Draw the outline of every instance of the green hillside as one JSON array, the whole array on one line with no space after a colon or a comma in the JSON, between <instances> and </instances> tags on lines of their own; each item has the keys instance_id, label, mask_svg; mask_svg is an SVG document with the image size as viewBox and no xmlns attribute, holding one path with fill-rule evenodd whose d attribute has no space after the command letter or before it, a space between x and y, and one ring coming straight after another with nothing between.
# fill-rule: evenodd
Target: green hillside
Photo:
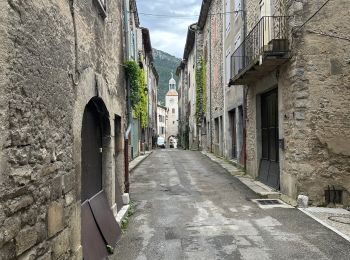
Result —
<instances>
[{"instance_id":1,"label":"green hillside","mask_svg":"<svg viewBox=\"0 0 350 260\"><path fill-rule=\"evenodd\" d=\"M158 102L160 102L163 106L165 103L165 96L167 92L169 87L168 86L169 80L171 77L171 73L175 74L174 75L174 79L178 82L178 77L176 77L175 72L176 74L176 69L180 63L181 59L175 57L165 52L159 50L153 49L153 52L154 62L159 75L158 97Z\"/></svg>"}]
</instances>

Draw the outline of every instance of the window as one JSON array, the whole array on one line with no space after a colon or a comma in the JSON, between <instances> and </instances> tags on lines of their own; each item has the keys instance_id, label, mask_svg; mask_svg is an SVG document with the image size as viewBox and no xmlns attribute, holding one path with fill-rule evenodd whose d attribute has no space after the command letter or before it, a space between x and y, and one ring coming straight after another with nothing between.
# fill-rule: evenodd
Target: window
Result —
<instances>
[{"instance_id":1,"label":"window","mask_svg":"<svg viewBox=\"0 0 350 260\"><path fill-rule=\"evenodd\" d=\"M173 114L175 114L175 108L173 108L172 111Z\"/></svg>"},{"instance_id":2,"label":"window","mask_svg":"<svg viewBox=\"0 0 350 260\"><path fill-rule=\"evenodd\" d=\"M214 140L216 144L217 143L218 145L219 141L219 118L215 118L214 120L215 132Z\"/></svg>"},{"instance_id":3,"label":"window","mask_svg":"<svg viewBox=\"0 0 350 260\"><path fill-rule=\"evenodd\" d=\"M243 66L243 55L242 48L239 48L241 44L241 32L239 32L236 37L234 43L234 48L237 58L234 59L234 72L236 76L240 70Z\"/></svg>"},{"instance_id":4,"label":"window","mask_svg":"<svg viewBox=\"0 0 350 260\"><path fill-rule=\"evenodd\" d=\"M228 49L226 51L226 69L225 67L226 71L226 82L227 84L230 80L231 74L231 51L232 50Z\"/></svg>"},{"instance_id":5,"label":"window","mask_svg":"<svg viewBox=\"0 0 350 260\"><path fill-rule=\"evenodd\" d=\"M226 17L225 15L225 20L226 36L230 31L231 15L231 6L230 4L231 0L226 0L225 7Z\"/></svg>"},{"instance_id":6,"label":"window","mask_svg":"<svg viewBox=\"0 0 350 260\"><path fill-rule=\"evenodd\" d=\"M235 19L237 19L237 18L241 12L242 8L241 0L235 0L235 9L233 10L237 11L235 13Z\"/></svg>"}]
</instances>

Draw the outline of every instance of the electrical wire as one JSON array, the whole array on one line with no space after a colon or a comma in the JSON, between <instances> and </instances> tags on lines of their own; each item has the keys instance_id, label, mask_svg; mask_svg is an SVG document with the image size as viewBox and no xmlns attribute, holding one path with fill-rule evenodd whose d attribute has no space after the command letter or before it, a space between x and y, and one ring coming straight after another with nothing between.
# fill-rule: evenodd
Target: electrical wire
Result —
<instances>
[{"instance_id":1,"label":"electrical wire","mask_svg":"<svg viewBox=\"0 0 350 260\"><path fill-rule=\"evenodd\" d=\"M348 38L340 36L333 35L321 32L314 31L310 30L307 30L307 32L315 34L322 36L331 37L329 38L334 38L342 40L349 41L350 43L350 38Z\"/></svg>"},{"instance_id":2,"label":"electrical wire","mask_svg":"<svg viewBox=\"0 0 350 260\"><path fill-rule=\"evenodd\" d=\"M148 13L138 12L139 15L150 16L159 17L176 18L190 18L199 17L199 15L168 15L160 14Z\"/></svg>"},{"instance_id":3,"label":"electrical wire","mask_svg":"<svg viewBox=\"0 0 350 260\"><path fill-rule=\"evenodd\" d=\"M173 15L169 14L169 15L160 14L152 13L148 13L138 12L138 15L148 16L162 18L181 18L179 19L186 18L197 18L201 15L198 14L194 15ZM209 13L208 16L222 15L229 14L235 14L241 12L243 12L243 10L236 10L238 11L227 12ZM135 11L134 12L135 14Z\"/></svg>"},{"instance_id":4,"label":"electrical wire","mask_svg":"<svg viewBox=\"0 0 350 260\"><path fill-rule=\"evenodd\" d=\"M304 22L295 32L297 32L301 30L308 22L322 10L325 6L326 5L331 1L329 0L327 0L319 9Z\"/></svg>"}]
</instances>

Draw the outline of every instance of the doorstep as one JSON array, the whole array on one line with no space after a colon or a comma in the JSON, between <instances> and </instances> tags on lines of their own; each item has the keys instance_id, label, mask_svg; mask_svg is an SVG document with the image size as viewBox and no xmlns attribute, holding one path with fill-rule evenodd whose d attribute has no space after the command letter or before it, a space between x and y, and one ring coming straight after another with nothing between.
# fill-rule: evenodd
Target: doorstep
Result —
<instances>
[{"instance_id":1,"label":"doorstep","mask_svg":"<svg viewBox=\"0 0 350 260\"><path fill-rule=\"evenodd\" d=\"M275 199L281 199L290 204L294 205L293 201L289 200L279 192L268 186L256 180L245 174L245 172L235 165L235 163L227 160L223 158L218 157L212 153L205 151L201 152L208 157L213 161L217 163L225 169L232 175L238 179L242 183L250 189L255 193L262 198Z\"/></svg>"}]
</instances>

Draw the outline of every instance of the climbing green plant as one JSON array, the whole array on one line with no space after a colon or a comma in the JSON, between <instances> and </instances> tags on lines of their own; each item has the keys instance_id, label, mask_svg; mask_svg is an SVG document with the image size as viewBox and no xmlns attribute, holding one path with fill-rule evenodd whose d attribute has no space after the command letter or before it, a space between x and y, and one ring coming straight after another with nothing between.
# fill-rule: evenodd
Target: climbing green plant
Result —
<instances>
[{"instance_id":1,"label":"climbing green plant","mask_svg":"<svg viewBox=\"0 0 350 260\"><path fill-rule=\"evenodd\" d=\"M201 123L204 114L206 110L206 64L203 58L202 57L196 69L196 76L195 74L196 80L196 114L197 124Z\"/></svg>"},{"instance_id":2,"label":"climbing green plant","mask_svg":"<svg viewBox=\"0 0 350 260\"><path fill-rule=\"evenodd\" d=\"M125 72L130 84L130 92L131 104L133 111L133 117L140 118L141 126L144 129L147 125L147 98L145 73L135 61L131 60L125 63Z\"/></svg>"}]
</instances>

